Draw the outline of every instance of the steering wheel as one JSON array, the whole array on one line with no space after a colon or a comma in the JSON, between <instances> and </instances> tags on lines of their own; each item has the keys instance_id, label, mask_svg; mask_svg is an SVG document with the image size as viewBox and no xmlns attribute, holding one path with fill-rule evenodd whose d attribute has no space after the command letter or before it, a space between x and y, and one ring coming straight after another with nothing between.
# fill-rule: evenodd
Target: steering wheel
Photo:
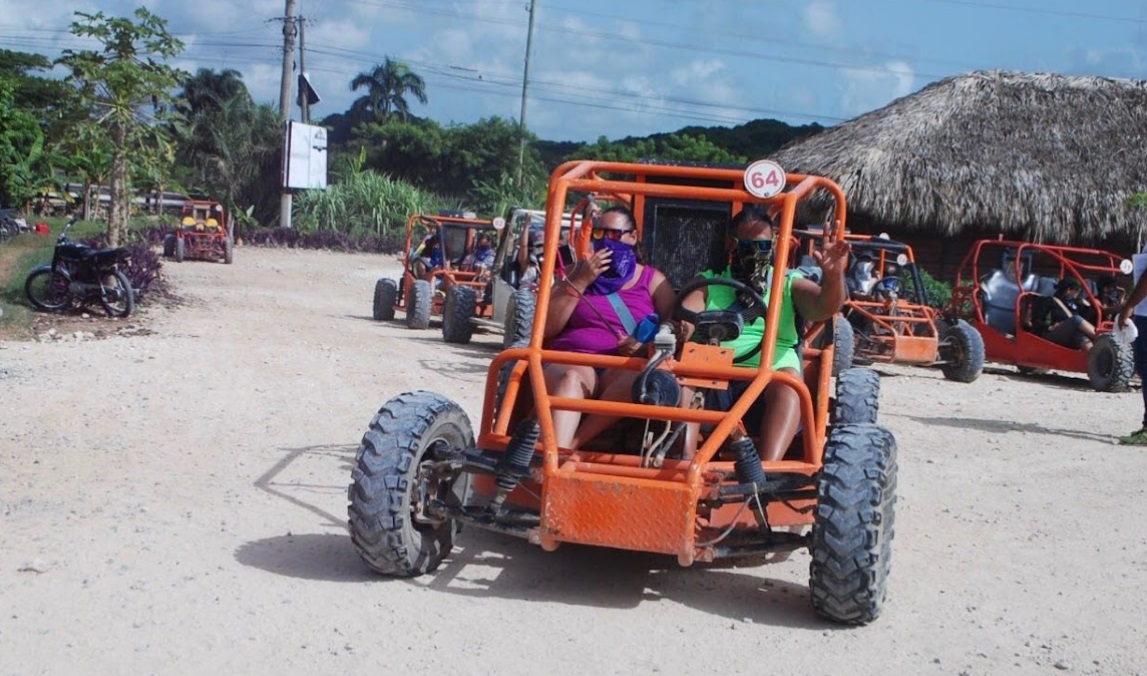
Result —
<instances>
[{"instance_id":1,"label":"steering wheel","mask_svg":"<svg viewBox=\"0 0 1147 676\"><path fill-rule=\"evenodd\" d=\"M753 288L739 280L716 277L718 278L699 279L687 284L679 291L672 310L673 318L686 321L694 325L695 331L706 343L713 344L734 340L740 336L747 319L750 323L756 319L758 309L763 311L766 306L764 298ZM710 286L725 286L747 295L754 304L751 308L740 310L704 310L697 313L682 306L683 300L693 292ZM734 357L734 363L746 362L760 352L762 345L759 343L746 354Z\"/></svg>"}]
</instances>

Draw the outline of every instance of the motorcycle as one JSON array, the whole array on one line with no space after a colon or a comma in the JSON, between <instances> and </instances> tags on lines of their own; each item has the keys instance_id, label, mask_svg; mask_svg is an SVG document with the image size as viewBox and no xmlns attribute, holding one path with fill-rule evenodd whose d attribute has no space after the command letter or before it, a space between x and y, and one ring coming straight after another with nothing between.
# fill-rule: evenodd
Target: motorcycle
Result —
<instances>
[{"instance_id":1,"label":"motorcycle","mask_svg":"<svg viewBox=\"0 0 1147 676\"><path fill-rule=\"evenodd\" d=\"M30 271L24 286L27 298L35 308L44 311L57 311L76 306L83 306L97 302L102 306L109 317L127 317L133 312L135 297L127 277L117 266L130 256L126 248L96 248L70 241L68 234L76 219L72 216L58 238L51 263L35 267Z\"/></svg>"}]
</instances>

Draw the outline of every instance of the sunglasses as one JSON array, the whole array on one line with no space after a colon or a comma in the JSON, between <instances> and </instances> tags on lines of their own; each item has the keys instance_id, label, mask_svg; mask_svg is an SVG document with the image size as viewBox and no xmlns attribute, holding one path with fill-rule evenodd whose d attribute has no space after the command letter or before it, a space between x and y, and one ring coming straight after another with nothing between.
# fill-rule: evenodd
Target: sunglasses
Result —
<instances>
[{"instance_id":1,"label":"sunglasses","mask_svg":"<svg viewBox=\"0 0 1147 676\"><path fill-rule=\"evenodd\" d=\"M737 244L738 249L744 251L754 251L758 253L767 253L771 252L773 243L771 239L754 240L738 239Z\"/></svg>"},{"instance_id":2,"label":"sunglasses","mask_svg":"<svg viewBox=\"0 0 1147 676\"><path fill-rule=\"evenodd\" d=\"M614 241L618 241L624 236L634 231L632 230L620 230L605 228L594 228L591 232L592 239L600 241L604 238L607 238Z\"/></svg>"}]
</instances>

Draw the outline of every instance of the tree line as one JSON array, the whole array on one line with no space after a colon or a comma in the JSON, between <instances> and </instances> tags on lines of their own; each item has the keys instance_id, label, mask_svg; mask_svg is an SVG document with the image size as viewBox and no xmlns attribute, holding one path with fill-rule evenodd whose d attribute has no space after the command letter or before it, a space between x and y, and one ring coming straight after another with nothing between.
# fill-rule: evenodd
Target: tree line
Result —
<instances>
[{"instance_id":1,"label":"tree line","mask_svg":"<svg viewBox=\"0 0 1147 676\"><path fill-rule=\"evenodd\" d=\"M126 227L132 196L141 191L173 191L209 196L222 202L243 227L277 224L283 128L277 108L254 101L240 72L230 69L183 72L170 65L184 45L168 32L166 21L142 7L126 18L76 11L71 34L96 40L96 49L65 50L58 58L0 49L0 167L0 206L30 207L37 197L71 182L85 185L79 208L89 217L91 186L107 185L111 192L108 238L115 245ZM413 114L412 106L430 100L425 81L404 62L390 58L349 80L349 90L360 94L345 112L330 115L318 122L329 129L330 186L327 191L305 191L296 201L299 228L362 229L380 234L403 222L412 209L465 208L493 216L512 204L542 206L549 170L566 159L659 160L738 164L770 153L792 139L822 130L818 125L795 127L772 120L758 120L733 128L687 127L676 132L610 141L604 135L592 143L545 141L526 131L527 151L518 180L519 128L516 120L490 117L471 124L444 125Z\"/></svg>"}]
</instances>

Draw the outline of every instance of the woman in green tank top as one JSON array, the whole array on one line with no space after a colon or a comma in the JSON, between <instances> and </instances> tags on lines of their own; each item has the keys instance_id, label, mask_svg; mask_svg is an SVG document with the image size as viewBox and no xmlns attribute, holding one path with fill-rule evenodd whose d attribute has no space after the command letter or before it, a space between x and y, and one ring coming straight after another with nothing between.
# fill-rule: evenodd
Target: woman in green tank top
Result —
<instances>
[{"instance_id":1,"label":"woman in green tank top","mask_svg":"<svg viewBox=\"0 0 1147 676\"><path fill-rule=\"evenodd\" d=\"M799 338L796 322L796 313L811 322L828 320L840 310L846 298L844 275L850 248L846 242L833 242L815 254L822 270L823 287L791 271L786 275L773 369L800 375L801 365L796 349ZM774 224L767 213L758 205L748 205L732 219L727 243L731 264L723 271L705 270L698 278L710 279L719 278L734 279L750 286L767 300L768 290L772 282L772 244ZM799 422L799 398L796 391L781 382L772 382L764 391L765 410L760 425L757 446L764 461L774 461L781 458L791 443ZM765 322L763 315L745 326L739 338L721 344L733 349L737 366L755 367L759 365ZM712 285L697 290L681 301L684 308L694 311L731 309L743 301L732 287Z\"/></svg>"}]
</instances>

